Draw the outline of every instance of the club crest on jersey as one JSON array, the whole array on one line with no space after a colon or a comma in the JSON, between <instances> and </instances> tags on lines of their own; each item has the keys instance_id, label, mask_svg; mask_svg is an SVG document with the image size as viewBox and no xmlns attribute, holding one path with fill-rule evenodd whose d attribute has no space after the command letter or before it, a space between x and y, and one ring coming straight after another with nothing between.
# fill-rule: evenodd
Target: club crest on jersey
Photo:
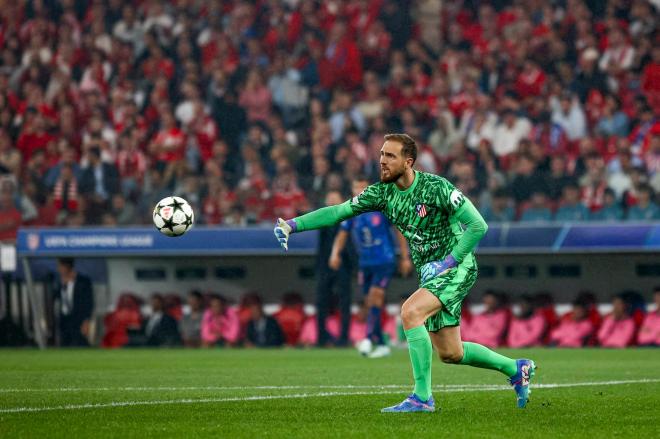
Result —
<instances>
[{"instance_id":1,"label":"club crest on jersey","mask_svg":"<svg viewBox=\"0 0 660 439\"><path fill-rule=\"evenodd\" d=\"M423 204L420 203L415 206L416 211L419 217L423 218L428 215L427 207Z\"/></svg>"}]
</instances>

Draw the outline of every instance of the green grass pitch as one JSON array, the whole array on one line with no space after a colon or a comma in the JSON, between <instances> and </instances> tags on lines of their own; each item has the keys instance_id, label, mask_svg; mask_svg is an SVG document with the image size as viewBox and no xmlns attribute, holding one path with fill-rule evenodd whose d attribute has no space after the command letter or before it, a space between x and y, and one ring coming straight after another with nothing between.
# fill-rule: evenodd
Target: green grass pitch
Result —
<instances>
[{"instance_id":1,"label":"green grass pitch","mask_svg":"<svg viewBox=\"0 0 660 439\"><path fill-rule=\"evenodd\" d=\"M379 408L399 402L411 389L411 373L406 350L398 350L389 358L368 361L352 350L215 350L54 350L42 352L34 350L0 350L0 438L157 437L267 438L272 437L295 438L355 437L458 438L615 437L660 438L660 349L602 350L502 350L510 356L534 358L539 367L528 409L516 409L514 391L507 389L504 377L494 371L444 364L434 358L434 395L441 411L431 414L380 414Z\"/></svg>"}]
</instances>

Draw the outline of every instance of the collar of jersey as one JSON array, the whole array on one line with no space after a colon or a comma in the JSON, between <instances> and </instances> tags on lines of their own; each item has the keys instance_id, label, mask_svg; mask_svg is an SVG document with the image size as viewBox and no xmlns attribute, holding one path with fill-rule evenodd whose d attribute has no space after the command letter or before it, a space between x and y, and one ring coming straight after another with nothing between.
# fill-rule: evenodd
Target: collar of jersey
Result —
<instances>
[{"instance_id":1,"label":"collar of jersey","mask_svg":"<svg viewBox=\"0 0 660 439\"><path fill-rule=\"evenodd\" d=\"M413 183L406 189L402 190L395 186L401 195L406 195L414 190L419 180L419 174L416 170L413 171L415 175Z\"/></svg>"}]
</instances>

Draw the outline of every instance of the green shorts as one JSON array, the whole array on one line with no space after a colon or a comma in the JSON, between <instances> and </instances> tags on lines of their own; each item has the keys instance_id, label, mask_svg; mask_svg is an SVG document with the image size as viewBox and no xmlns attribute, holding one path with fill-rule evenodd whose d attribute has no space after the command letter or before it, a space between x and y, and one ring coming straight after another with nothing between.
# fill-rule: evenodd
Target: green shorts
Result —
<instances>
[{"instance_id":1,"label":"green shorts","mask_svg":"<svg viewBox=\"0 0 660 439\"><path fill-rule=\"evenodd\" d=\"M425 325L429 332L435 332L445 327L458 326L460 323L462 302L475 282L477 277L478 270L476 261L473 255L469 255L455 268L443 275L432 279L419 286L428 290L438 298L442 304L442 309L437 313L426 320Z\"/></svg>"}]
</instances>

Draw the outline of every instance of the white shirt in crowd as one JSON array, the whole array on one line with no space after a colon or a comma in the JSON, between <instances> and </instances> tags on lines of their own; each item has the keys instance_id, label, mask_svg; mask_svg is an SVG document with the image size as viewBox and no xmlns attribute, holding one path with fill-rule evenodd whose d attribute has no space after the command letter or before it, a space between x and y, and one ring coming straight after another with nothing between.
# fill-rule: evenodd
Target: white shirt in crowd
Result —
<instances>
[{"instance_id":1,"label":"white shirt in crowd","mask_svg":"<svg viewBox=\"0 0 660 439\"><path fill-rule=\"evenodd\" d=\"M558 99L551 99L550 104L553 109L552 116L552 121L560 126L564 130L569 141L573 141L581 139L586 136L586 117L577 99L573 100L570 110L566 114L562 110Z\"/></svg>"},{"instance_id":2,"label":"white shirt in crowd","mask_svg":"<svg viewBox=\"0 0 660 439\"><path fill-rule=\"evenodd\" d=\"M519 142L529 136L532 126L528 119L519 117L511 127L503 122L499 123L495 128L493 135L493 151L498 156L504 156L513 153L517 151Z\"/></svg>"},{"instance_id":3,"label":"white shirt in crowd","mask_svg":"<svg viewBox=\"0 0 660 439\"><path fill-rule=\"evenodd\" d=\"M68 316L72 313L73 309L73 294L75 283L76 282L72 280L62 285L61 296L61 311L62 315Z\"/></svg>"}]
</instances>

